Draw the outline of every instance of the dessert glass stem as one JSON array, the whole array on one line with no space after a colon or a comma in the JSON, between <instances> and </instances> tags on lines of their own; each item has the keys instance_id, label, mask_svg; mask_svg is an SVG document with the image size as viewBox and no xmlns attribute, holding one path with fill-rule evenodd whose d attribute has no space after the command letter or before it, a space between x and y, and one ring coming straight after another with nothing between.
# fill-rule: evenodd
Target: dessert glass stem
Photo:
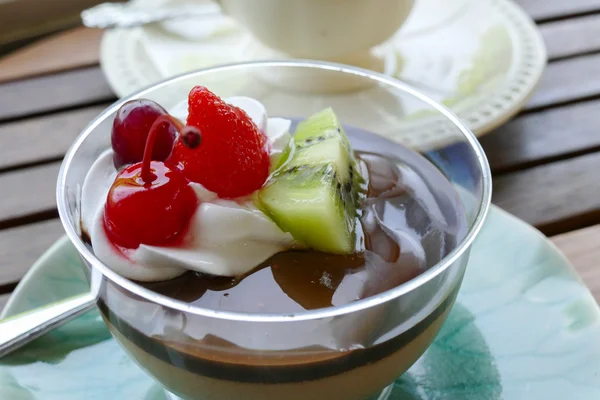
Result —
<instances>
[{"instance_id":1,"label":"dessert glass stem","mask_svg":"<svg viewBox=\"0 0 600 400\"><path fill-rule=\"evenodd\" d=\"M96 297L91 293L80 295L13 317L0 321L0 358L5 356L37 338L94 308L96 301Z\"/></svg>"}]
</instances>

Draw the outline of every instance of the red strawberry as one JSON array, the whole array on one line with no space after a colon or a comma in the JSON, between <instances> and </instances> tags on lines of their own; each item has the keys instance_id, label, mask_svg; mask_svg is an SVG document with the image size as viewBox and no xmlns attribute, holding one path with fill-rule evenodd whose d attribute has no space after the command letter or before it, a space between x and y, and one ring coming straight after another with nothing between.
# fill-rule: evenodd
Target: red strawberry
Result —
<instances>
[{"instance_id":1,"label":"red strawberry","mask_svg":"<svg viewBox=\"0 0 600 400\"><path fill-rule=\"evenodd\" d=\"M170 157L166 162L167 165L177 165L189 180L200 184L224 198L233 198L247 195L261 188L268 176L270 162L266 137L243 110L228 104L205 87L197 86L191 90L188 100L188 113L187 125L196 126L202 133L202 142L196 149L190 149L178 140Z\"/></svg>"}]
</instances>

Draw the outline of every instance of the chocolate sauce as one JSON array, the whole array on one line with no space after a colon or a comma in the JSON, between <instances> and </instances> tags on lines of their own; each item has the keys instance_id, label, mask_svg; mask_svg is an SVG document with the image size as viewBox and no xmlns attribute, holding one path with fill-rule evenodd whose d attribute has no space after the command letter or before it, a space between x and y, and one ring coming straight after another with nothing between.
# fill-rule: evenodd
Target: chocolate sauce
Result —
<instances>
[{"instance_id":1,"label":"chocolate sauce","mask_svg":"<svg viewBox=\"0 0 600 400\"><path fill-rule=\"evenodd\" d=\"M446 224L433 220L413 192L412 187L424 183L410 171L408 166L396 163L373 154L357 152L357 155L369 172L368 196L361 211L358 237L364 244L365 251L350 255L337 255L308 250L293 250L276 254L244 276L236 278L218 277L192 272L168 281L141 284L155 292L205 308L243 312L280 313L291 313L333 306L338 306L386 291L415 277L450 251L456 241L456 234L443 229ZM411 216L416 216L417 223L427 225L415 227L409 225ZM424 250L425 245L437 248L428 255Z\"/></svg>"}]
</instances>

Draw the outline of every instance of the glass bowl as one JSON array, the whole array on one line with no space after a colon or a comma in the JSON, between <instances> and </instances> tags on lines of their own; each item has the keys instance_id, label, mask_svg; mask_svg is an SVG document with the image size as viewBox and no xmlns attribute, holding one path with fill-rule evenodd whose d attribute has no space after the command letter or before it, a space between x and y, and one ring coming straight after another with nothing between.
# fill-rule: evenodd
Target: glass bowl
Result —
<instances>
[{"instance_id":1,"label":"glass bowl","mask_svg":"<svg viewBox=\"0 0 600 400\"><path fill-rule=\"evenodd\" d=\"M375 395L385 399L385 388L414 363L433 341L455 300L467 263L470 248L482 225L490 203L491 183L487 160L475 137L452 113L398 80L368 71L340 65L308 61L266 61L222 66L186 74L156 84L110 106L86 127L67 153L60 171L57 190L58 209L65 230L91 272L92 282L98 293L97 303L106 324L116 339L133 359L169 391L186 399L365 399ZM270 116L304 118L330 105L345 125L375 134L367 137L349 135L355 149L375 151L399 162L409 163L424 156L433 170L453 185L456 197L464 210L465 229L451 249L432 263L426 271L405 283L376 295L341 306L288 314L244 313L202 308L157 294L117 274L101 262L82 238L80 224L80 191L86 174L97 157L110 146L110 132L115 111L125 102L137 98L149 98L170 109L185 99L193 85L204 85L222 97L249 96L263 102ZM437 199L442 213L451 214L445 207L444 199Z\"/></svg>"}]
</instances>

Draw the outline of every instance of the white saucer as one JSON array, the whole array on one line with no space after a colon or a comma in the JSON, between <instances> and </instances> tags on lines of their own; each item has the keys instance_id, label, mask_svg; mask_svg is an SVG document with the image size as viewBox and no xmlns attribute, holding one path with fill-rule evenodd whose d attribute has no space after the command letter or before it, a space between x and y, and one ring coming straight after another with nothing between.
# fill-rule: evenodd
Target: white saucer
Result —
<instances>
[{"instance_id":1,"label":"white saucer","mask_svg":"<svg viewBox=\"0 0 600 400\"><path fill-rule=\"evenodd\" d=\"M376 50L385 58L385 71L411 84L434 99L447 105L470 126L476 135L484 134L501 124L520 110L540 79L546 64L546 53L543 41L535 25L522 9L509 0L417 0L415 9L402 29L391 39ZM101 50L101 63L110 85L120 97L170 76L214 65L248 60L252 57L248 51L252 40L235 22L224 16L201 21L180 20L128 30L113 30L105 34ZM146 7L185 2L191 0L133 0ZM416 119L422 119L416 110Z\"/></svg>"}]
</instances>

